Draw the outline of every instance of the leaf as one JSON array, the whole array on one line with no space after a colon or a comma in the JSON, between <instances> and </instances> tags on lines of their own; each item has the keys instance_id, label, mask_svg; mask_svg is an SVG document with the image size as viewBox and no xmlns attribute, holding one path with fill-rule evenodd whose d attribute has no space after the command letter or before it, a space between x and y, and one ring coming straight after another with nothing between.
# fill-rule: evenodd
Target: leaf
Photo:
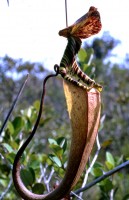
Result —
<instances>
[{"instance_id":1,"label":"leaf","mask_svg":"<svg viewBox=\"0 0 129 200\"><path fill-rule=\"evenodd\" d=\"M18 149L19 147L19 139L15 140L16 141L12 140L11 140L9 144L10 144L10 145L14 150L13 151L15 151L15 149Z\"/></svg>"},{"instance_id":2,"label":"leaf","mask_svg":"<svg viewBox=\"0 0 129 200\"><path fill-rule=\"evenodd\" d=\"M105 140L102 144L101 147L104 148L109 147L107 146L111 146L110 145L113 141L113 139L107 139L109 140Z\"/></svg>"},{"instance_id":3,"label":"leaf","mask_svg":"<svg viewBox=\"0 0 129 200\"><path fill-rule=\"evenodd\" d=\"M110 162L106 161L105 162L105 163L109 171L110 170L114 168L114 167Z\"/></svg>"},{"instance_id":4,"label":"leaf","mask_svg":"<svg viewBox=\"0 0 129 200\"><path fill-rule=\"evenodd\" d=\"M30 169L31 168L28 169L21 169L20 175L21 173L21 178L23 182L25 185L26 186L31 186L33 183L35 179L34 172L32 169L33 168Z\"/></svg>"},{"instance_id":5,"label":"leaf","mask_svg":"<svg viewBox=\"0 0 129 200\"><path fill-rule=\"evenodd\" d=\"M6 148L6 150L10 153L14 151L10 145L6 143L3 143L2 146Z\"/></svg>"},{"instance_id":6,"label":"leaf","mask_svg":"<svg viewBox=\"0 0 129 200\"><path fill-rule=\"evenodd\" d=\"M87 57L87 53L86 53L85 49L81 48L78 53L78 57L81 62L85 62L85 61Z\"/></svg>"},{"instance_id":7,"label":"leaf","mask_svg":"<svg viewBox=\"0 0 129 200\"><path fill-rule=\"evenodd\" d=\"M86 72L86 74L92 78L95 78L93 77L94 75L95 67L93 66L88 66L85 72Z\"/></svg>"},{"instance_id":8,"label":"leaf","mask_svg":"<svg viewBox=\"0 0 129 200\"><path fill-rule=\"evenodd\" d=\"M29 167L33 168L34 169L39 169L40 165L40 163L39 156L35 155L32 154L29 161L28 166Z\"/></svg>"},{"instance_id":9,"label":"leaf","mask_svg":"<svg viewBox=\"0 0 129 200\"><path fill-rule=\"evenodd\" d=\"M25 125L25 127L24 127L26 131L27 132L31 131L32 125L29 119L27 119Z\"/></svg>"},{"instance_id":10,"label":"leaf","mask_svg":"<svg viewBox=\"0 0 129 200\"><path fill-rule=\"evenodd\" d=\"M7 124L7 129L9 130L10 134L13 134L14 132L14 126L13 125L9 120Z\"/></svg>"},{"instance_id":11,"label":"leaf","mask_svg":"<svg viewBox=\"0 0 129 200\"><path fill-rule=\"evenodd\" d=\"M42 127L47 123L50 121L51 117L46 117L48 118L43 119L45 118L41 118L40 121L40 127Z\"/></svg>"},{"instance_id":12,"label":"leaf","mask_svg":"<svg viewBox=\"0 0 129 200\"><path fill-rule=\"evenodd\" d=\"M122 154L121 156L117 158L116 165L120 165L123 161L124 163L124 156Z\"/></svg>"},{"instance_id":13,"label":"leaf","mask_svg":"<svg viewBox=\"0 0 129 200\"><path fill-rule=\"evenodd\" d=\"M88 69L89 65L85 63L81 64L83 65L83 70L85 73Z\"/></svg>"},{"instance_id":14,"label":"leaf","mask_svg":"<svg viewBox=\"0 0 129 200\"><path fill-rule=\"evenodd\" d=\"M87 50L86 50L89 58L92 57L90 56L94 54L94 49L90 47L91 48L87 48Z\"/></svg>"},{"instance_id":15,"label":"leaf","mask_svg":"<svg viewBox=\"0 0 129 200\"><path fill-rule=\"evenodd\" d=\"M19 116L15 118L12 123L13 123L14 131L15 129L15 134L19 133L22 129L24 126L24 121L22 117Z\"/></svg>"},{"instance_id":16,"label":"leaf","mask_svg":"<svg viewBox=\"0 0 129 200\"><path fill-rule=\"evenodd\" d=\"M38 111L39 111L40 105L40 101L38 100L34 102L34 108Z\"/></svg>"},{"instance_id":17,"label":"leaf","mask_svg":"<svg viewBox=\"0 0 129 200\"><path fill-rule=\"evenodd\" d=\"M107 159L106 164L108 167L112 167L111 166L113 167L108 169L111 169L115 167L115 162L113 157L111 153L110 152L106 152L106 161Z\"/></svg>"},{"instance_id":18,"label":"leaf","mask_svg":"<svg viewBox=\"0 0 129 200\"><path fill-rule=\"evenodd\" d=\"M64 153L67 147L67 141L65 137L61 137L57 139L57 142L63 150Z\"/></svg>"},{"instance_id":19,"label":"leaf","mask_svg":"<svg viewBox=\"0 0 129 200\"><path fill-rule=\"evenodd\" d=\"M53 144L57 145L57 141L56 140L52 138L48 138L48 140L49 144Z\"/></svg>"},{"instance_id":20,"label":"leaf","mask_svg":"<svg viewBox=\"0 0 129 200\"><path fill-rule=\"evenodd\" d=\"M7 177L9 175L11 168L6 164L0 164L0 170L3 176L4 173Z\"/></svg>"},{"instance_id":21,"label":"leaf","mask_svg":"<svg viewBox=\"0 0 129 200\"><path fill-rule=\"evenodd\" d=\"M51 144L49 145L50 147L59 158L61 158L62 154L63 154L63 150L59 145Z\"/></svg>"},{"instance_id":22,"label":"leaf","mask_svg":"<svg viewBox=\"0 0 129 200\"><path fill-rule=\"evenodd\" d=\"M86 49L87 55L87 59L86 57L85 63L86 63L90 66L89 64L91 63L93 56L94 52L93 48L88 48Z\"/></svg>"},{"instance_id":23,"label":"leaf","mask_svg":"<svg viewBox=\"0 0 129 200\"><path fill-rule=\"evenodd\" d=\"M129 194L126 194L123 198L122 200L128 200L129 198Z\"/></svg>"},{"instance_id":24,"label":"leaf","mask_svg":"<svg viewBox=\"0 0 129 200\"><path fill-rule=\"evenodd\" d=\"M36 194L43 194L45 190L45 186L41 183L37 183L33 185L35 186L32 187L32 192Z\"/></svg>"},{"instance_id":25,"label":"leaf","mask_svg":"<svg viewBox=\"0 0 129 200\"><path fill-rule=\"evenodd\" d=\"M103 164L99 162L95 162L94 167L94 168L98 168L98 167L103 169L104 165Z\"/></svg>"},{"instance_id":26,"label":"leaf","mask_svg":"<svg viewBox=\"0 0 129 200\"><path fill-rule=\"evenodd\" d=\"M103 173L103 172L101 168L97 167L95 169L94 167L91 171L91 174L96 177L98 177L104 174Z\"/></svg>"},{"instance_id":27,"label":"leaf","mask_svg":"<svg viewBox=\"0 0 129 200\"><path fill-rule=\"evenodd\" d=\"M15 156L16 156L14 152L12 152L6 155L6 159L12 164L13 164Z\"/></svg>"},{"instance_id":28,"label":"leaf","mask_svg":"<svg viewBox=\"0 0 129 200\"><path fill-rule=\"evenodd\" d=\"M49 156L50 160L54 162L59 168L60 166L61 168L62 164L59 158L56 156L52 154L49 154Z\"/></svg>"},{"instance_id":29,"label":"leaf","mask_svg":"<svg viewBox=\"0 0 129 200\"><path fill-rule=\"evenodd\" d=\"M98 184L105 193L109 192L113 187L112 181L108 179L106 179L102 181Z\"/></svg>"}]
</instances>

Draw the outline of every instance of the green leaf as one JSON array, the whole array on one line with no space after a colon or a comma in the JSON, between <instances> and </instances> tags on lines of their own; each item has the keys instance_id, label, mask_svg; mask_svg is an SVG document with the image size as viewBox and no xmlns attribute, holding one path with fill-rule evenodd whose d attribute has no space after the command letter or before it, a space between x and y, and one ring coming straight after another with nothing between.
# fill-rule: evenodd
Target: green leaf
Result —
<instances>
[{"instance_id":1,"label":"green leaf","mask_svg":"<svg viewBox=\"0 0 129 200\"><path fill-rule=\"evenodd\" d=\"M9 120L7 124L7 129L9 130L10 134L13 134L14 132L14 126L13 125Z\"/></svg>"},{"instance_id":2,"label":"green leaf","mask_svg":"<svg viewBox=\"0 0 129 200\"><path fill-rule=\"evenodd\" d=\"M56 140L51 138L48 139L50 146L49 144L50 147L59 158L61 158L61 157L63 153L63 151L64 153L67 147L67 142L66 138L62 137L60 137Z\"/></svg>"},{"instance_id":3,"label":"green leaf","mask_svg":"<svg viewBox=\"0 0 129 200\"><path fill-rule=\"evenodd\" d=\"M42 127L50 121L51 117L46 117L48 118L41 118L40 121L40 127Z\"/></svg>"},{"instance_id":4,"label":"green leaf","mask_svg":"<svg viewBox=\"0 0 129 200\"><path fill-rule=\"evenodd\" d=\"M56 138L58 139L56 140L58 145L60 145L61 146L65 139L65 137L58 137L60 138Z\"/></svg>"},{"instance_id":5,"label":"green leaf","mask_svg":"<svg viewBox=\"0 0 129 200\"><path fill-rule=\"evenodd\" d=\"M95 169L94 167L91 171L91 174L96 177L98 177L104 174L103 173L103 172L101 168L97 167Z\"/></svg>"},{"instance_id":6,"label":"green leaf","mask_svg":"<svg viewBox=\"0 0 129 200\"><path fill-rule=\"evenodd\" d=\"M0 172L2 176L3 174L7 176L9 175L11 168L10 169L9 165L5 164L0 164Z\"/></svg>"},{"instance_id":7,"label":"green leaf","mask_svg":"<svg viewBox=\"0 0 129 200\"><path fill-rule=\"evenodd\" d=\"M115 162L113 157L111 153L110 152L106 152L106 160L107 166L110 166L111 167L111 165L113 169L115 166ZM110 169L111 169L111 168L110 168Z\"/></svg>"},{"instance_id":8,"label":"green leaf","mask_svg":"<svg viewBox=\"0 0 129 200\"><path fill-rule=\"evenodd\" d=\"M13 141L15 140L11 140L9 144L10 144L10 145L13 149L18 149L19 147L19 142L20 142L18 138L17 140ZM12 150L14 151L16 150Z\"/></svg>"},{"instance_id":9,"label":"green leaf","mask_svg":"<svg viewBox=\"0 0 129 200\"><path fill-rule=\"evenodd\" d=\"M33 154L30 156L29 164L28 162L28 167L30 167L34 169L39 169L40 165L40 162L39 155Z\"/></svg>"},{"instance_id":10,"label":"green leaf","mask_svg":"<svg viewBox=\"0 0 129 200\"><path fill-rule=\"evenodd\" d=\"M57 145L57 141L56 140L52 138L48 138L48 140L49 144L53 144Z\"/></svg>"},{"instance_id":11,"label":"green leaf","mask_svg":"<svg viewBox=\"0 0 129 200\"><path fill-rule=\"evenodd\" d=\"M27 119L25 125L24 129L27 131L25 132L27 132L31 131L32 125L32 124L29 119Z\"/></svg>"},{"instance_id":12,"label":"green leaf","mask_svg":"<svg viewBox=\"0 0 129 200\"><path fill-rule=\"evenodd\" d=\"M36 183L32 188L32 192L36 194L43 194L45 190L45 186L41 183Z\"/></svg>"},{"instance_id":13,"label":"green leaf","mask_svg":"<svg viewBox=\"0 0 129 200\"><path fill-rule=\"evenodd\" d=\"M94 52L93 48L88 48L85 50L86 49L82 49L84 50L86 55L85 58L85 60L83 56L81 61L81 57L80 56L79 61L82 63L86 63L86 64L90 61L91 57L92 54L93 56ZM84 52L83 51L83 53L84 53Z\"/></svg>"},{"instance_id":14,"label":"green leaf","mask_svg":"<svg viewBox=\"0 0 129 200\"><path fill-rule=\"evenodd\" d=\"M116 164L116 165L120 165L123 161L124 163L123 159L124 161L124 156L122 155L119 157L117 157Z\"/></svg>"},{"instance_id":15,"label":"green leaf","mask_svg":"<svg viewBox=\"0 0 129 200\"><path fill-rule=\"evenodd\" d=\"M57 139L57 142L63 150L64 153L67 147L67 141L65 137L61 137Z\"/></svg>"},{"instance_id":16,"label":"green leaf","mask_svg":"<svg viewBox=\"0 0 129 200\"><path fill-rule=\"evenodd\" d=\"M100 186L101 190L102 190L106 193L112 190L110 189L113 189L113 185L111 180L107 179L104 180L97 184Z\"/></svg>"},{"instance_id":17,"label":"green leaf","mask_svg":"<svg viewBox=\"0 0 129 200\"><path fill-rule=\"evenodd\" d=\"M40 105L40 101L38 100L34 102L34 108L38 111L39 111Z\"/></svg>"},{"instance_id":18,"label":"green leaf","mask_svg":"<svg viewBox=\"0 0 129 200\"><path fill-rule=\"evenodd\" d=\"M94 168L98 168L98 167L102 169L104 166L103 164L99 162L95 162L94 167Z\"/></svg>"},{"instance_id":19,"label":"green leaf","mask_svg":"<svg viewBox=\"0 0 129 200\"><path fill-rule=\"evenodd\" d=\"M63 149L59 146L54 144L52 144L48 146L50 146L50 147L59 159L61 159L63 153Z\"/></svg>"},{"instance_id":20,"label":"green leaf","mask_svg":"<svg viewBox=\"0 0 129 200\"><path fill-rule=\"evenodd\" d=\"M49 145L52 150L54 150L55 153L61 151L62 153L63 150L59 145L51 144Z\"/></svg>"},{"instance_id":21,"label":"green leaf","mask_svg":"<svg viewBox=\"0 0 129 200\"><path fill-rule=\"evenodd\" d=\"M12 123L13 123L14 131L15 129L15 134L19 133L23 128L24 126L24 119L23 121L22 117L19 116L15 118Z\"/></svg>"},{"instance_id":22,"label":"green leaf","mask_svg":"<svg viewBox=\"0 0 129 200\"><path fill-rule=\"evenodd\" d=\"M88 69L89 65L85 63L81 64L83 65L83 70L85 73Z\"/></svg>"},{"instance_id":23,"label":"green leaf","mask_svg":"<svg viewBox=\"0 0 129 200\"><path fill-rule=\"evenodd\" d=\"M5 149L6 147L6 150L10 153L14 151L10 145L6 143L3 143L2 145Z\"/></svg>"},{"instance_id":24,"label":"green leaf","mask_svg":"<svg viewBox=\"0 0 129 200\"><path fill-rule=\"evenodd\" d=\"M89 59L91 56L92 55L94 54L94 49L92 48L88 48L86 51L88 55Z\"/></svg>"},{"instance_id":25,"label":"green leaf","mask_svg":"<svg viewBox=\"0 0 129 200\"><path fill-rule=\"evenodd\" d=\"M85 62L86 58L87 58L87 54L85 50L82 48L81 48L78 53L78 57L80 61L81 62Z\"/></svg>"},{"instance_id":26,"label":"green leaf","mask_svg":"<svg viewBox=\"0 0 129 200\"><path fill-rule=\"evenodd\" d=\"M59 168L60 166L61 168L62 164L59 158L56 156L52 154L49 154L49 156L50 160L54 162Z\"/></svg>"},{"instance_id":27,"label":"green leaf","mask_svg":"<svg viewBox=\"0 0 129 200\"><path fill-rule=\"evenodd\" d=\"M15 156L16 156L14 152L12 152L6 155L6 159L12 164L13 164Z\"/></svg>"},{"instance_id":28,"label":"green leaf","mask_svg":"<svg viewBox=\"0 0 129 200\"><path fill-rule=\"evenodd\" d=\"M124 200L129 200L129 194L127 194L121 199Z\"/></svg>"},{"instance_id":29,"label":"green leaf","mask_svg":"<svg viewBox=\"0 0 129 200\"><path fill-rule=\"evenodd\" d=\"M33 170L29 168L30 169L21 169L20 175L21 173L21 178L23 182L25 185L26 186L31 186L34 182L35 178L34 171Z\"/></svg>"},{"instance_id":30,"label":"green leaf","mask_svg":"<svg viewBox=\"0 0 129 200\"><path fill-rule=\"evenodd\" d=\"M106 161L105 162L105 163L109 171L110 170L114 168L114 167L110 162Z\"/></svg>"},{"instance_id":31,"label":"green leaf","mask_svg":"<svg viewBox=\"0 0 129 200\"><path fill-rule=\"evenodd\" d=\"M95 68L94 66L88 66L85 72L87 72L85 73L93 79L94 77L93 78L94 74Z\"/></svg>"}]
</instances>

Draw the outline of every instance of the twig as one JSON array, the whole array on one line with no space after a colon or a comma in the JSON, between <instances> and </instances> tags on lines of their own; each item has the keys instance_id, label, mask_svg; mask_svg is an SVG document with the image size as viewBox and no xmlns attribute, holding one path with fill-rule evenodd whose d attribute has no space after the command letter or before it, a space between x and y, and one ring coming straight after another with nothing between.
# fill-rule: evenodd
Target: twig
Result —
<instances>
[{"instance_id":1,"label":"twig","mask_svg":"<svg viewBox=\"0 0 129 200\"><path fill-rule=\"evenodd\" d=\"M12 184L12 179L11 177L8 185L4 192L1 194L0 199L0 200L4 200L3 199L8 192Z\"/></svg>"},{"instance_id":2,"label":"twig","mask_svg":"<svg viewBox=\"0 0 129 200\"><path fill-rule=\"evenodd\" d=\"M82 188L85 186L88 178L88 176L90 172L98 157L101 147L99 141L98 135L97 134L96 140L97 146L97 150L93 159L88 169L87 170L83 181ZM78 196L82 197L83 193L79 193L81 194Z\"/></svg>"},{"instance_id":3,"label":"twig","mask_svg":"<svg viewBox=\"0 0 129 200\"><path fill-rule=\"evenodd\" d=\"M65 8L66 20L66 27L68 27L68 20L67 7L67 0L65 0Z\"/></svg>"},{"instance_id":4,"label":"twig","mask_svg":"<svg viewBox=\"0 0 129 200\"><path fill-rule=\"evenodd\" d=\"M9 0L7 0L7 3L9 7Z\"/></svg>"},{"instance_id":5,"label":"twig","mask_svg":"<svg viewBox=\"0 0 129 200\"><path fill-rule=\"evenodd\" d=\"M54 172L54 168L52 168L52 169L47 180L46 181L46 186L49 193L50 191L50 182L55 171Z\"/></svg>"},{"instance_id":6,"label":"twig","mask_svg":"<svg viewBox=\"0 0 129 200\"><path fill-rule=\"evenodd\" d=\"M101 181L115 173L128 166L129 166L129 160L116 167L114 169L107 172L103 175L99 177L93 181L87 184L86 186L75 191L74 193L79 194L79 193L84 191L92 187ZM73 196L73 194L69 195L72 196Z\"/></svg>"},{"instance_id":7,"label":"twig","mask_svg":"<svg viewBox=\"0 0 129 200\"><path fill-rule=\"evenodd\" d=\"M46 179L45 173L46 171L44 166L43 168L43 166L40 162L40 172L41 174L39 180L38 178L38 182L41 182L43 178L44 179L46 180L45 177Z\"/></svg>"},{"instance_id":8,"label":"twig","mask_svg":"<svg viewBox=\"0 0 129 200\"><path fill-rule=\"evenodd\" d=\"M79 200L83 200L82 197L78 196L77 194L72 191L71 192L73 195L74 196L78 198Z\"/></svg>"},{"instance_id":9,"label":"twig","mask_svg":"<svg viewBox=\"0 0 129 200\"><path fill-rule=\"evenodd\" d=\"M50 186L49 185L53 175L55 171L54 172L54 168L53 167L48 177L47 179L46 171L48 166L47 165L43 167L43 166L41 163L40 166L41 175L38 181L41 182L43 178L43 181L45 184L48 192L50 192Z\"/></svg>"},{"instance_id":10,"label":"twig","mask_svg":"<svg viewBox=\"0 0 129 200\"><path fill-rule=\"evenodd\" d=\"M53 167L48 177L47 182L48 183L51 181L53 174L55 171Z\"/></svg>"},{"instance_id":11,"label":"twig","mask_svg":"<svg viewBox=\"0 0 129 200\"><path fill-rule=\"evenodd\" d=\"M114 189L112 189L110 193L110 200L113 200L114 193Z\"/></svg>"},{"instance_id":12,"label":"twig","mask_svg":"<svg viewBox=\"0 0 129 200\"><path fill-rule=\"evenodd\" d=\"M14 109L17 102L26 84L28 79L29 75L27 74L26 78L19 91L13 103L12 104L12 105L6 117L6 119L5 119L3 124L0 130L0 135L1 135L3 131L10 116L13 110Z\"/></svg>"},{"instance_id":13,"label":"twig","mask_svg":"<svg viewBox=\"0 0 129 200\"><path fill-rule=\"evenodd\" d=\"M46 176L46 172L48 165L46 164L47 165L43 167L42 163L41 165L40 163L40 167L41 175L39 181L40 183L43 179L44 184L45 183L48 193L50 191L49 186L47 182Z\"/></svg>"}]
</instances>

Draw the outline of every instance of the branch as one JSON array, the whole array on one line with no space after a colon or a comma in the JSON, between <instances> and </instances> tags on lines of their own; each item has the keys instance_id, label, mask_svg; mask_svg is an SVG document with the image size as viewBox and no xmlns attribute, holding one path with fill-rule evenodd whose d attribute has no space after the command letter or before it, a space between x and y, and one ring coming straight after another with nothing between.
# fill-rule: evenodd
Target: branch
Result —
<instances>
[{"instance_id":1,"label":"branch","mask_svg":"<svg viewBox=\"0 0 129 200\"><path fill-rule=\"evenodd\" d=\"M4 192L0 195L0 200L3 200L5 196L8 192L12 184L12 179L11 177L8 185Z\"/></svg>"},{"instance_id":2,"label":"branch","mask_svg":"<svg viewBox=\"0 0 129 200\"><path fill-rule=\"evenodd\" d=\"M12 113L13 109L14 109L17 102L25 86L27 82L28 78L29 75L27 74L26 78L23 84L22 84L20 89L13 103L12 104L12 105L6 117L2 126L0 130L0 135L1 135L4 129L9 118Z\"/></svg>"},{"instance_id":3,"label":"branch","mask_svg":"<svg viewBox=\"0 0 129 200\"><path fill-rule=\"evenodd\" d=\"M106 178L117 172L126 167L129 166L129 160L125 162L115 168L114 169L107 172L103 175L99 177L93 181L89 183L84 187L79 189L74 192L75 194L79 194L79 193L84 191L90 188ZM73 194L69 195L72 196L73 196Z\"/></svg>"},{"instance_id":4,"label":"branch","mask_svg":"<svg viewBox=\"0 0 129 200\"><path fill-rule=\"evenodd\" d=\"M97 146L97 150L91 163L89 167L86 171L86 173L83 181L82 188L85 186L90 172L91 172L91 170L97 159L101 148L99 141L98 135L97 134L96 140ZM78 196L82 197L83 193L79 193L81 194Z\"/></svg>"}]
</instances>

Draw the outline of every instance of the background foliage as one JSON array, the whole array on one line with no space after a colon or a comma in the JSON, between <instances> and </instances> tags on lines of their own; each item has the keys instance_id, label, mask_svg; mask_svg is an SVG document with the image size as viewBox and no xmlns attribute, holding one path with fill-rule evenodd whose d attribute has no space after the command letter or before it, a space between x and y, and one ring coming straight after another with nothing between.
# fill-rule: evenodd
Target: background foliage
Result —
<instances>
[{"instance_id":1,"label":"background foliage","mask_svg":"<svg viewBox=\"0 0 129 200\"><path fill-rule=\"evenodd\" d=\"M101 147L97 160L89 174L88 179L88 183L95 178L101 176L104 172L112 169L129 158L129 146L128 142L129 132L129 92L128 88L129 74L129 57L127 54L124 60L117 64L110 62L113 56L112 51L119 42L106 33L100 38L96 38L90 43L84 43L84 49L79 52L78 57L78 61L82 69L95 80L103 85L102 100L102 113L101 124L99 132L99 139ZM0 118L2 124L21 85L27 73L31 74L29 80L17 104L5 129L0 136L0 190L1 198L6 200L10 199L14 200L20 198L13 186L11 173L14 157L19 147L27 137L36 119L39 106L39 101L41 93L43 78L49 73L41 63L36 63L24 62L20 59L14 59L7 56L0 59ZM69 150L70 140L70 126L63 92L62 79L59 77L50 79L47 85L47 91L45 99L45 106L41 121L36 135L24 154L22 162L25 166L20 173L26 186L34 192L39 194L45 191L49 191L58 185L64 174ZM110 199L125 200L129 198L129 177L128 168L106 179L84 193L82 198L103 200ZM80 188L83 182L84 174L83 174L76 188ZM96 151L96 145L90 159L91 161Z\"/></svg>"}]
</instances>

